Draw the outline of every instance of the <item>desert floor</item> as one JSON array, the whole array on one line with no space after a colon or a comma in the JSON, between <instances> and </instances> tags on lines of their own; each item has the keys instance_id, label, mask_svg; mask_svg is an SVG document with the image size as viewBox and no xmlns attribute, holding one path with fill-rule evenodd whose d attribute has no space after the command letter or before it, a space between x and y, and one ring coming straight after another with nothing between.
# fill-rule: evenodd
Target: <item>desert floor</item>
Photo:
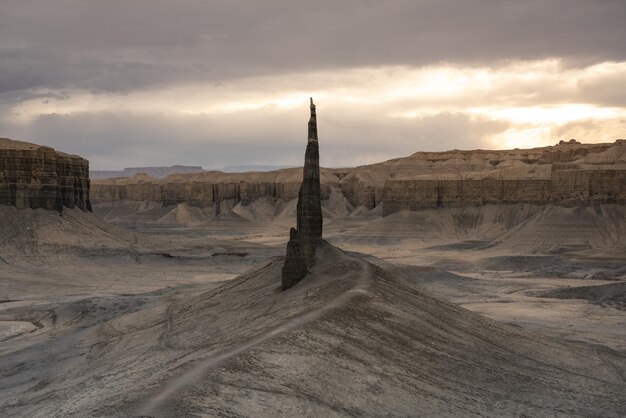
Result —
<instances>
[{"instance_id":1,"label":"desert floor","mask_svg":"<svg viewBox=\"0 0 626 418\"><path fill-rule=\"evenodd\" d=\"M192 227L144 225L131 230L112 226L90 215L68 210L63 217L28 210L28 216L6 207L1 214L10 221L0 232L3 243L0 262L0 404L1 416L288 416L405 415L430 416L626 416L626 263L622 246L580 246L567 234L551 239L573 244L546 248L540 230L528 225L515 236L504 234L496 241L440 228L427 232L412 227L417 221L409 215L381 218L336 219L325 225L326 244L319 251L319 267L287 296L277 290L288 229L286 224L239 223L234 219Z\"/></svg>"}]
</instances>

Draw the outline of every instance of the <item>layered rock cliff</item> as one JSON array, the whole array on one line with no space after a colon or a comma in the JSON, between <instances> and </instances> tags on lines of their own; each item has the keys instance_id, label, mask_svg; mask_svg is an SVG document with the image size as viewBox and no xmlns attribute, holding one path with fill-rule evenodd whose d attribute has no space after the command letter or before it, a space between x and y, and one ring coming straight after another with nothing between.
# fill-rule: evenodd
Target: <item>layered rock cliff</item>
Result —
<instances>
[{"instance_id":1,"label":"layered rock cliff","mask_svg":"<svg viewBox=\"0 0 626 418\"><path fill-rule=\"evenodd\" d=\"M626 203L626 143L618 141L611 146L598 147L600 151L582 153L571 150L559 153L552 153L553 159L546 158L540 159L543 163L515 165L505 169L482 172L453 173L386 180L383 193L383 217L404 210L417 210L435 208L478 206L486 204L511 204L515 203L544 204L552 204L564 206L582 206L605 203ZM583 156L571 162L562 162L581 155ZM562 148L572 143L560 144Z\"/></svg>"},{"instance_id":2,"label":"layered rock cliff","mask_svg":"<svg viewBox=\"0 0 626 418\"><path fill-rule=\"evenodd\" d=\"M352 208L371 209L383 205L387 214L400 210L433 207L476 205L488 203L534 203L583 204L619 201L623 188L623 150L626 144L622 139L614 143L596 144L581 144L574 141L562 142L553 146L530 149L453 151L441 152L419 152L407 157L354 168L320 170L320 189L322 201L340 193ZM141 175L125 178L93 181L91 195L95 205L113 205L118 201L153 202L166 207L182 203L195 207L215 208L215 212L240 204L244 206L261 198L282 202L288 202L297 198L303 169L284 169L270 172L231 173L213 172L173 175L160 180ZM591 186L590 199L580 199L582 180L588 177ZM577 188L577 198L568 195L568 188ZM563 195L557 199L552 193Z\"/></svg>"},{"instance_id":3,"label":"layered rock cliff","mask_svg":"<svg viewBox=\"0 0 626 418\"><path fill-rule=\"evenodd\" d=\"M89 164L87 160L78 156L61 153L51 148L5 138L0 138L0 204L14 206L20 209L26 208L55 210L61 212L64 207L72 208L76 207L85 211L91 211L90 195Z\"/></svg>"}]
</instances>

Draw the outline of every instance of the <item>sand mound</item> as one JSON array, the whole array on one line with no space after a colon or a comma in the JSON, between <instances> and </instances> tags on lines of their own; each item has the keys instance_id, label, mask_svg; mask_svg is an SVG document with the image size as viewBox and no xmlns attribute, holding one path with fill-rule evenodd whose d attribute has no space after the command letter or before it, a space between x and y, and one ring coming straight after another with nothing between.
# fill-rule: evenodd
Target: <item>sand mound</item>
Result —
<instances>
[{"instance_id":1,"label":"sand mound","mask_svg":"<svg viewBox=\"0 0 626 418\"><path fill-rule=\"evenodd\" d=\"M244 218L254 222L271 222L276 215L280 203L273 201L268 198L262 197L244 205L240 203L232 209L235 213Z\"/></svg>"},{"instance_id":2,"label":"sand mound","mask_svg":"<svg viewBox=\"0 0 626 418\"><path fill-rule=\"evenodd\" d=\"M431 209L413 212L407 211L400 212L383 218L376 218L343 235L343 240L350 242L358 242L380 244L396 244L403 241L416 241L428 243L447 243L470 239L488 241L496 238L512 228L525 222L537 213L541 211L540 207L529 205L502 205L498 206L488 205L479 207L436 209Z\"/></svg>"},{"instance_id":3,"label":"sand mound","mask_svg":"<svg viewBox=\"0 0 626 418\"><path fill-rule=\"evenodd\" d=\"M499 248L512 252L531 253L562 253L576 251L626 248L626 207L622 205L601 205L594 207L579 207L571 208L551 206L547 206L530 218L496 239Z\"/></svg>"},{"instance_id":4,"label":"sand mound","mask_svg":"<svg viewBox=\"0 0 626 418\"><path fill-rule=\"evenodd\" d=\"M325 212L324 217L335 218L340 218L348 216L354 209L353 207L343 194L340 189L336 188L332 188L328 199L322 201L322 208L326 210L329 216L327 216Z\"/></svg>"},{"instance_id":5,"label":"sand mound","mask_svg":"<svg viewBox=\"0 0 626 418\"><path fill-rule=\"evenodd\" d=\"M279 225L282 225L291 227L296 225L297 219L296 212L297 214L297 199L292 199L292 200L283 204L278 210L278 212L274 219L274 222Z\"/></svg>"},{"instance_id":6,"label":"sand mound","mask_svg":"<svg viewBox=\"0 0 626 418\"><path fill-rule=\"evenodd\" d=\"M210 257L215 251L240 252L239 247L262 247L261 245L239 242L227 242L217 239L206 240L206 238L157 236L145 235L117 227L90 213L75 209L65 209L62 215L55 211L24 209L19 210L13 207L0 205L0 216L3 220L0 224L0 265L46 265L52 268L61 268L65 265L96 263L100 265L114 263L139 263L147 257L170 258L195 258ZM239 219L235 219L237 225L243 222ZM227 222L222 218L215 222Z\"/></svg>"},{"instance_id":7,"label":"sand mound","mask_svg":"<svg viewBox=\"0 0 626 418\"><path fill-rule=\"evenodd\" d=\"M186 204L178 204L165 215L158 219L156 223L173 227L180 226L191 227L199 225L211 219L213 212L213 208L207 208L191 207Z\"/></svg>"},{"instance_id":8,"label":"sand mound","mask_svg":"<svg viewBox=\"0 0 626 418\"><path fill-rule=\"evenodd\" d=\"M229 210L218 215L205 222L204 225L229 225L231 224L235 226L245 225L247 223L251 223L252 221L242 216L233 210Z\"/></svg>"},{"instance_id":9,"label":"sand mound","mask_svg":"<svg viewBox=\"0 0 626 418\"><path fill-rule=\"evenodd\" d=\"M102 203L93 205L94 214L95 214L106 221L114 223L119 226L126 228L135 228L138 226L155 223L160 219L168 214L172 209L172 207L164 207L160 202L119 200L114 202Z\"/></svg>"},{"instance_id":10,"label":"sand mound","mask_svg":"<svg viewBox=\"0 0 626 418\"><path fill-rule=\"evenodd\" d=\"M346 217L354 210L352 206L338 189L332 188L328 199L322 201L322 211L325 224L332 220ZM278 201L272 202L274 209L270 217L271 208L267 205L264 213L267 215L261 219L272 222L278 225L291 226L295 226L296 222L297 204L297 198L287 202ZM254 202L248 206L252 206L257 202ZM259 216L253 218L259 220Z\"/></svg>"},{"instance_id":11,"label":"sand mound","mask_svg":"<svg viewBox=\"0 0 626 418\"><path fill-rule=\"evenodd\" d=\"M455 249L480 249L491 248L505 253L524 254L559 254L577 251L588 251L590 255L603 255L597 251L624 252L626 248L626 208L622 205L609 204L592 207L569 208L557 206L542 206L523 204L510 205L487 205L478 207L431 209L414 212L406 211L360 223L341 220L333 223L333 229L341 229L341 235L330 230L333 241L379 245L394 245L412 242L443 249L442 245Z\"/></svg>"},{"instance_id":12,"label":"sand mound","mask_svg":"<svg viewBox=\"0 0 626 418\"><path fill-rule=\"evenodd\" d=\"M94 213L103 219L125 228L137 229L143 232L154 232L175 228L195 228L210 227L214 225L228 223L239 228L249 223L266 224L273 223L284 226L295 226L297 199L286 202L279 199L262 197L245 203L226 200L220 205L220 215L214 216L214 207L196 207L183 203L173 206L163 206L160 202L122 200L94 205ZM328 198L322 202L324 219L330 220L347 217L354 209L339 189L333 187ZM235 225L237 221L241 221L242 225Z\"/></svg>"},{"instance_id":13,"label":"sand mound","mask_svg":"<svg viewBox=\"0 0 626 418\"><path fill-rule=\"evenodd\" d=\"M54 211L25 209L19 210L13 207L0 205L0 216L4 220L0 224L0 258L8 264L22 263L37 264L46 262L61 263L74 257L88 257L131 256L135 253L133 246L137 239L134 233L120 229L104 221L92 214L75 209L65 209L62 215Z\"/></svg>"}]
</instances>

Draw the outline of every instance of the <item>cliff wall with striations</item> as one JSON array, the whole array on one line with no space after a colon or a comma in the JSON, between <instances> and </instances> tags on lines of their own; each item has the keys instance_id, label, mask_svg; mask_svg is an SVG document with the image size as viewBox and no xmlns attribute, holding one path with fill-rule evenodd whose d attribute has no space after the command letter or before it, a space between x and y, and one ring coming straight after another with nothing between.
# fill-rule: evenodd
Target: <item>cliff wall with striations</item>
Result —
<instances>
[{"instance_id":1,"label":"cliff wall with striations","mask_svg":"<svg viewBox=\"0 0 626 418\"><path fill-rule=\"evenodd\" d=\"M541 205L552 204L563 206L584 206L605 203L626 203L626 165L604 165L552 164L549 178L499 179L495 178L443 180L437 179L387 180L383 195L383 217L404 210L414 211L423 209L477 206L488 204L505 204L524 203Z\"/></svg>"},{"instance_id":2,"label":"cliff wall with striations","mask_svg":"<svg viewBox=\"0 0 626 418\"><path fill-rule=\"evenodd\" d=\"M488 204L526 203L535 204L544 204L548 202L550 197L550 179L544 179L504 180L487 178L486 179L442 180L389 180L385 185L383 200L383 216L405 210L415 211L423 209L477 206Z\"/></svg>"},{"instance_id":3,"label":"cliff wall with striations","mask_svg":"<svg viewBox=\"0 0 626 418\"><path fill-rule=\"evenodd\" d=\"M588 192L590 197L587 201L618 200L621 192L616 191L623 183L619 167L626 165L626 141L619 140L614 143L594 144L582 144L574 141L562 142L557 145L530 149L500 150L455 150L443 152L419 152L407 157L359 167L339 169L320 168L321 196L323 200L328 199L332 190L339 191L352 208L362 207L372 209L382 204L386 213L409 209L521 202L540 204L557 200L563 204L586 204L583 196ZM92 181L91 197L94 204L108 204L118 201L146 201L168 206L183 203L197 207L217 207L222 202L247 204L261 198L268 198L286 202L296 199L302 179L302 168L295 168L264 172L231 173L213 172L173 175L160 180L141 175L125 178L97 180ZM582 184L588 176L592 191L585 192ZM572 188L580 189L575 193Z\"/></svg>"},{"instance_id":4,"label":"cliff wall with striations","mask_svg":"<svg viewBox=\"0 0 626 418\"><path fill-rule=\"evenodd\" d=\"M148 201L159 202L166 206L182 203L197 207L210 207L222 201L233 201L237 203L247 204L259 198L264 197L285 201L289 201L298 197L301 181L302 169L290 169L283 172L232 174L217 172L205 173L192 176L173 176L163 179L154 179L140 175L128 178L104 180L96 180L92 182L92 201L96 204L125 200L134 201ZM331 187L339 185L339 178L328 172L324 177L324 183L321 189L322 198L326 199L330 195Z\"/></svg>"},{"instance_id":5,"label":"cliff wall with striations","mask_svg":"<svg viewBox=\"0 0 626 418\"><path fill-rule=\"evenodd\" d=\"M589 205L603 203L626 203L626 165L619 166L605 165L573 164L556 164L552 166L551 183L551 201L564 206L572 206Z\"/></svg>"},{"instance_id":6,"label":"cliff wall with striations","mask_svg":"<svg viewBox=\"0 0 626 418\"><path fill-rule=\"evenodd\" d=\"M64 207L72 208L76 207L86 211L91 211L91 206L89 194L90 183L89 178L89 164L87 160L78 156L61 153L51 148L5 138L0 138L0 204L14 206L20 209L26 208L55 210L61 212Z\"/></svg>"}]
</instances>

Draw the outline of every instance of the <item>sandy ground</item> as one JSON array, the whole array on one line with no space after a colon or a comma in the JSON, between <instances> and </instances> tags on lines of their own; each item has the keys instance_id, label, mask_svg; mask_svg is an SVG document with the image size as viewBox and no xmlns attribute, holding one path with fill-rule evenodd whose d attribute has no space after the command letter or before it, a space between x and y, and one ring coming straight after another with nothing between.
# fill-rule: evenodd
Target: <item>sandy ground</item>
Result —
<instances>
[{"instance_id":1,"label":"sandy ground","mask_svg":"<svg viewBox=\"0 0 626 418\"><path fill-rule=\"evenodd\" d=\"M555 228L532 218L516 236L488 221L463 233L457 227L427 224L410 214L387 219L370 216L338 219L325 224L327 240L349 252L326 245L319 255L321 261L311 277L285 294L277 290L287 228L281 224L239 222L229 217L197 227L149 226L142 230L121 230L71 210L61 219L39 211L17 212L4 208L0 239L0 404L3 416L470 416L626 416L626 313L623 302L626 267L621 238L610 241L601 224L586 243L567 231L553 238ZM501 218L503 214L484 214L483 219Z\"/></svg>"}]
</instances>

